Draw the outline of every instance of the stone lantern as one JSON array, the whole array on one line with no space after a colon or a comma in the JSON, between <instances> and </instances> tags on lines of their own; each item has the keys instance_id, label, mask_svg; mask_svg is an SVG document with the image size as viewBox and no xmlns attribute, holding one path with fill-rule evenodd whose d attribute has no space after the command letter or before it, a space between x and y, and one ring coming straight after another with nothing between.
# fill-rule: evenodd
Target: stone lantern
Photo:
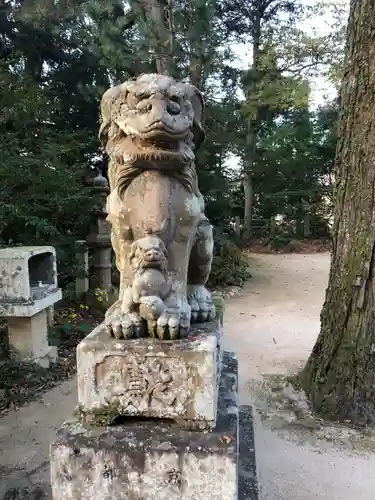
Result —
<instances>
[{"instance_id":1,"label":"stone lantern","mask_svg":"<svg viewBox=\"0 0 375 500\"><path fill-rule=\"evenodd\" d=\"M108 291L112 291L112 281L111 277L112 271L112 258L111 233L110 225L107 220L106 201L109 191L108 182L99 169L97 176L93 179L91 188L94 200L94 206L91 212L91 220L90 233L86 240L88 245L93 251L93 283L90 283L90 288L99 288Z\"/></svg>"}]
</instances>

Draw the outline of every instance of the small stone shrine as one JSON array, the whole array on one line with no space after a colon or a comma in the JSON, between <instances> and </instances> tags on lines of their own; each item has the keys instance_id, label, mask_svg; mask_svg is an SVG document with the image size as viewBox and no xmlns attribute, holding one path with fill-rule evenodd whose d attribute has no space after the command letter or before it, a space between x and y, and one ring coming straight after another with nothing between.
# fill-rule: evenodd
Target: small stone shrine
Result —
<instances>
[{"instance_id":1,"label":"small stone shrine","mask_svg":"<svg viewBox=\"0 0 375 500\"><path fill-rule=\"evenodd\" d=\"M110 192L107 201L108 219L111 225L111 238L120 275L119 299L107 311L105 321L91 332L77 347L78 405L75 415L64 423L50 449L53 500L234 500L238 499L239 417L237 395L237 361L234 354L222 350L222 318L217 316L214 302L205 285L209 276L213 254L212 227L204 214L204 200L199 190L195 164L195 152L204 138L202 122L204 102L201 93L191 85L175 81L166 75L146 74L108 90L102 98L100 138L110 160L109 169Z\"/></svg>"},{"instance_id":2,"label":"small stone shrine","mask_svg":"<svg viewBox=\"0 0 375 500\"><path fill-rule=\"evenodd\" d=\"M51 361L55 361L57 357L57 347L48 345L48 317L47 312L50 307L62 298L62 292L58 287L55 248L47 246L8 247L0 250L0 316L7 317L9 343L17 352L20 357L26 360L32 360L47 368Z\"/></svg>"}]
</instances>

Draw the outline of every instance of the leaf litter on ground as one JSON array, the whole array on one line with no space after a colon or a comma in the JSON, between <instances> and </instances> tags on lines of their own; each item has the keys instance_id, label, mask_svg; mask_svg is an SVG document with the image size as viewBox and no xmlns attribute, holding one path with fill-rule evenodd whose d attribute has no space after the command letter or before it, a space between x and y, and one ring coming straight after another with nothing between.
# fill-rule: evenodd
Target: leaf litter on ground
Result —
<instances>
[{"instance_id":1,"label":"leaf litter on ground","mask_svg":"<svg viewBox=\"0 0 375 500\"><path fill-rule=\"evenodd\" d=\"M12 410L16 409L31 401L38 399L44 393L67 379L71 378L76 372L76 346L89 332L103 320L102 313L88 308L84 305L65 304L55 312L54 324L49 333L49 344L57 346L58 358L56 362L51 364L49 368L43 368L39 364L22 360L5 344L6 332L6 324L0 325L0 417Z\"/></svg>"}]
</instances>

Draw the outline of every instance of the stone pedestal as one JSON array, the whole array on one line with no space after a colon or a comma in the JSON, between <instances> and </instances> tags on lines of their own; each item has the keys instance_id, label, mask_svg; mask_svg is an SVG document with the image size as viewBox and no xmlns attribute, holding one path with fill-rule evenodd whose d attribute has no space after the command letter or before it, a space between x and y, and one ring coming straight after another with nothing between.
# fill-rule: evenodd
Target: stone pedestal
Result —
<instances>
[{"instance_id":1,"label":"stone pedestal","mask_svg":"<svg viewBox=\"0 0 375 500\"><path fill-rule=\"evenodd\" d=\"M51 306L49 306L46 310L47 322L47 326L52 328L54 325L54 321L55 309L53 305Z\"/></svg>"},{"instance_id":2,"label":"stone pedestal","mask_svg":"<svg viewBox=\"0 0 375 500\"><path fill-rule=\"evenodd\" d=\"M57 348L48 344L48 337L47 314L45 309L30 317L8 317L8 329L9 343L17 352L21 358L26 360L30 359L40 364L41 366L48 367L51 361L56 361L57 357Z\"/></svg>"},{"instance_id":3,"label":"stone pedestal","mask_svg":"<svg viewBox=\"0 0 375 500\"><path fill-rule=\"evenodd\" d=\"M74 420L64 424L50 449L52 490L54 500L203 500L211 499L224 500L236 500L238 496L238 438L237 361L233 354L225 353L220 381L217 426L210 432L192 431L181 429L178 425L161 420L135 419L124 424L111 427L92 427Z\"/></svg>"},{"instance_id":4,"label":"stone pedestal","mask_svg":"<svg viewBox=\"0 0 375 500\"><path fill-rule=\"evenodd\" d=\"M215 426L221 361L220 339L223 333L217 321L193 326L189 338L172 341L162 341L150 338L119 340L109 338L103 323L99 326L78 345L77 352L78 400L81 414L87 422L94 422L98 424L109 424L114 422L118 416L163 418L178 421L181 427L203 429Z\"/></svg>"}]
</instances>

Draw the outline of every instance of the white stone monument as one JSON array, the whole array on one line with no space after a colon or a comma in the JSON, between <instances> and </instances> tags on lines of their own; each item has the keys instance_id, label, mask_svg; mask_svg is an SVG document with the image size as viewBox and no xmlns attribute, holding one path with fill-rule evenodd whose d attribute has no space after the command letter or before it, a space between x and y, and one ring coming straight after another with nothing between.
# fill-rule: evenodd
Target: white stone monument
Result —
<instances>
[{"instance_id":1,"label":"white stone monument","mask_svg":"<svg viewBox=\"0 0 375 500\"><path fill-rule=\"evenodd\" d=\"M48 317L47 310L63 297L57 282L56 253L54 248L50 246L25 246L0 249L0 316L7 317L8 321L8 332L10 345L17 351L21 358L33 360L44 366L48 367L51 361L57 360L57 348L48 345Z\"/></svg>"}]
</instances>

